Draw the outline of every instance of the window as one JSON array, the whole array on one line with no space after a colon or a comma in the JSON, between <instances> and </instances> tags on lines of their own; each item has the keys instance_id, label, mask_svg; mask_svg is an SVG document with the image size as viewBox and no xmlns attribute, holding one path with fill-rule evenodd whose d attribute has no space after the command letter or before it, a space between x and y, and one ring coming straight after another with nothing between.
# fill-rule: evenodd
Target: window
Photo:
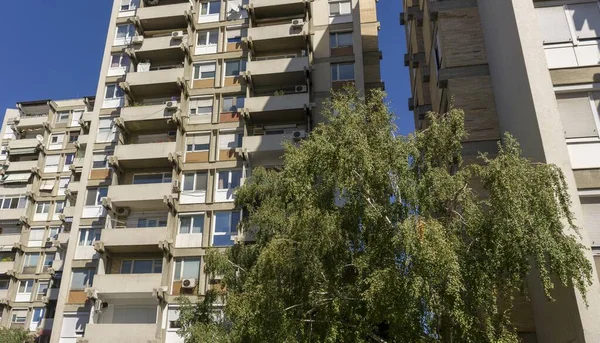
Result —
<instances>
[{"instance_id":1,"label":"window","mask_svg":"<svg viewBox=\"0 0 600 343\"><path fill-rule=\"evenodd\" d=\"M84 111L85 110L74 110L72 113L70 126L72 127L76 127L80 126L79 121L83 115Z\"/></svg>"},{"instance_id":2,"label":"window","mask_svg":"<svg viewBox=\"0 0 600 343\"><path fill-rule=\"evenodd\" d=\"M216 46L218 43L219 30L209 30L207 31L199 31L197 39L197 45L200 46Z\"/></svg>"},{"instance_id":3,"label":"window","mask_svg":"<svg viewBox=\"0 0 600 343\"><path fill-rule=\"evenodd\" d=\"M122 274L143 274L158 273L162 273L162 259L155 259L153 260L122 260L120 272Z\"/></svg>"},{"instance_id":4,"label":"window","mask_svg":"<svg viewBox=\"0 0 600 343\"><path fill-rule=\"evenodd\" d=\"M115 138L116 127L112 118L101 118L99 122L98 135L96 142L112 142Z\"/></svg>"},{"instance_id":5,"label":"window","mask_svg":"<svg viewBox=\"0 0 600 343\"><path fill-rule=\"evenodd\" d=\"M33 274L37 272L37 267L39 263L40 259L40 253L26 253L25 256L23 267L23 273L26 274Z\"/></svg>"},{"instance_id":6,"label":"window","mask_svg":"<svg viewBox=\"0 0 600 343\"><path fill-rule=\"evenodd\" d=\"M210 62L208 63L203 63L195 64L194 67L194 80L210 79L215 77L216 66L215 62Z\"/></svg>"},{"instance_id":7,"label":"window","mask_svg":"<svg viewBox=\"0 0 600 343\"><path fill-rule=\"evenodd\" d=\"M79 233L79 237L78 246L93 246L94 241L99 241L101 236L101 229L89 228L85 229L80 229Z\"/></svg>"},{"instance_id":8,"label":"window","mask_svg":"<svg viewBox=\"0 0 600 343\"><path fill-rule=\"evenodd\" d=\"M113 69L128 68L130 65L130 59L128 55L123 53L121 54L113 54L111 57L111 61L110 68Z\"/></svg>"},{"instance_id":9,"label":"window","mask_svg":"<svg viewBox=\"0 0 600 343\"><path fill-rule=\"evenodd\" d=\"M30 294L32 291L33 284L34 280L20 280L19 282L18 293L21 294Z\"/></svg>"},{"instance_id":10,"label":"window","mask_svg":"<svg viewBox=\"0 0 600 343\"><path fill-rule=\"evenodd\" d=\"M343 81L354 80L355 75L354 74L354 63L340 63L338 64L331 64L331 77L332 81Z\"/></svg>"},{"instance_id":11,"label":"window","mask_svg":"<svg viewBox=\"0 0 600 343\"><path fill-rule=\"evenodd\" d=\"M198 279L200 270L201 258L188 258L176 259L174 280L177 281L184 279L188 279L190 278L194 279Z\"/></svg>"},{"instance_id":12,"label":"window","mask_svg":"<svg viewBox=\"0 0 600 343\"><path fill-rule=\"evenodd\" d=\"M4 279L0 279L0 290L8 290L8 289L10 285L10 279L8 278Z\"/></svg>"},{"instance_id":13,"label":"window","mask_svg":"<svg viewBox=\"0 0 600 343\"><path fill-rule=\"evenodd\" d=\"M12 196L9 195L5 196L0 196L0 199L1 209L11 209L24 208L26 207L27 199L25 196Z\"/></svg>"},{"instance_id":14,"label":"window","mask_svg":"<svg viewBox=\"0 0 600 343\"><path fill-rule=\"evenodd\" d=\"M65 169L69 167L68 166L72 165L74 160L75 154L73 153L68 153L66 154L65 155L65 161L64 163Z\"/></svg>"},{"instance_id":15,"label":"window","mask_svg":"<svg viewBox=\"0 0 600 343\"><path fill-rule=\"evenodd\" d=\"M242 109L243 109L245 101L245 97L243 96L228 96L223 98L223 107L222 112L239 112L241 108Z\"/></svg>"},{"instance_id":16,"label":"window","mask_svg":"<svg viewBox=\"0 0 600 343\"><path fill-rule=\"evenodd\" d=\"M237 28L229 28L228 26L227 31L227 42L228 44L237 43L241 43L243 37L247 37L247 29Z\"/></svg>"},{"instance_id":17,"label":"window","mask_svg":"<svg viewBox=\"0 0 600 343\"><path fill-rule=\"evenodd\" d=\"M248 4L248 0L228 0L227 5L226 14L227 20L237 20L247 18L247 12L244 8L244 4Z\"/></svg>"},{"instance_id":18,"label":"window","mask_svg":"<svg viewBox=\"0 0 600 343\"><path fill-rule=\"evenodd\" d=\"M107 196L108 187L100 187L98 188L89 188L87 194L86 202L85 206L100 206L102 203L102 199Z\"/></svg>"},{"instance_id":19,"label":"window","mask_svg":"<svg viewBox=\"0 0 600 343\"><path fill-rule=\"evenodd\" d=\"M52 253L48 252L49 253L46 253L42 267L42 272L47 272L49 268L51 268L55 257Z\"/></svg>"},{"instance_id":20,"label":"window","mask_svg":"<svg viewBox=\"0 0 600 343\"><path fill-rule=\"evenodd\" d=\"M139 0L121 0L120 12L121 11L128 11L135 10L139 5Z\"/></svg>"},{"instance_id":21,"label":"window","mask_svg":"<svg viewBox=\"0 0 600 343\"><path fill-rule=\"evenodd\" d=\"M246 60L228 60L230 61L225 61L225 77L238 76L241 74L239 73L246 71Z\"/></svg>"},{"instance_id":22,"label":"window","mask_svg":"<svg viewBox=\"0 0 600 343\"><path fill-rule=\"evenodd\" d=\"M329 6L330 16L334 16L347 15L351 14L351 1L349 0L330 0L329 2Z\"/></svg>"},{"instance_id":23,"label":"window","mask_svg":"<svg viewBox=\"0 0 600 343\"><path fill-rule=\"evenodd\" d=\"M352 47L353 43L353 39L352 32L338 32L336 33L331 33L330 36L330 48Z\"/></svg>"},{"instance_id":24,"label":"window","mask_svg":"<svg viewBox=\"0 0 600 343\"><path fill-rule=\"evenodd\" d=\"M123 90L116 84L107 84L106 86L105 99L119 99L123 97L124 95Z\"/></svg>"},{"instance_id":25,"label":"window","mask_svg":"<svg viewBox=\"0 0 600 343\"><path fill-rule=\"evenodd\" d=\"M50 155L46 156L45 164L44 173L55 172L57 172L60 158L60 155Z\"/></svg>"},{"instance_id":26,"label":"window","mask_svg":"<svg viewBox=\"0 0 600 343\"><path fill-rule=\"evenodd\" d=\"M217 172L217 190L224 190L226 189L231 190L236 188L240 186L242 174L242 170L231 170L229 171L223 170Z\"/></svg>"},{"instance_id":27,"label":"window","mask_svg":"<svg viewBox=\"0 0 600 343\"><path fill-rule=\"evenodd\" d=\"M117 25L115 44L119 45L120 44L124 44L128 43L128 39L134 36L135 34L135 26L132 24L127 24L123 25Z\"/></svg>"},{"instance_id":28,"label":"window","mask_svg":"<svg viewBox=\"0 0 600 343\"><path fill-rule=\"evenodd\" d=\"M220 13L221 5L221 1L214 1L210 2L205 2L201 3L200 15L202 16L209 15L219 15Z\"/></svg>"},{"instance_id":29,"label":"window","mask_svg":"<svg viewBox=\"0 0 600 343\"><path fill-rule=\"evenodd\" d=\"M55 122L58 124L59 123L66 123L69 121L70 113L69 111L62 111L57 113L56 120Z\"/></svg>"},{"instance_id":30,"label":"window","mask_svg":"<svg viewBox=\"0 0 600 343\"><path fill-rule=\"evenodd\" d=\"M207 119L210 121L210 117L213 111L213 100L212 96L207 98L194 98L190 99L190 116L209 116Z\"/></svg>"},{"instance_id":31,"label":"window","mask_svg":"<svg viewBox=\"0 0 600 343\"><path fill-rule=\"evenodd\" d=\"M189 152L207 151L209 150L210 142L210 138L209 134L200 134L202 135L198 135L188 136L187 138L186 151Z\"/></svg>"},{"instance_id":32,"label":"window","mask_svg":"<svg viewBox=\"0 0 600 343\"><path fill-rule=\"evenodd\" d=\"M59 193L64 194L65 190L70 182L70 178L68 177L61 177L59 180Z\"/></svg>"},{"instance_id":33,"label":"window","mask_svg":"<svg viewBox=\"0 0 600 343\"><path fill-rule=\"evenodd\" d=\"M180 216L179 234L202 234L204 229L204 214L197 214L199 215L185 216Z\"/></svg>"},{"instance_id":34,"label":"window","mask_svg":"<svg viewBox=\"0 0 600 343\"><path fill-rule=\"evenodd\" d=\"M54 212L55 214L59 214L63 213L65 205L65 202L63 201L56 201L55 204Z\"/></svg>"},{"instance_id":35,"label":"window","mask_svg":"<svg viewBox=\"0 0 600 343\"><path fill-rule=\"evenodd\" d=\"M35 246L42 246L42 242L44 238L45 230L44 228L31 228L29 236L28 246L32 247Z\"/></svg>"},{"instance_id":36,"label":"window","mask_svg":"<svg viewBox=\"0 0 600 343\"><path fill-rule=\"evenodd\" d=\"M243 133L232 132L228 132L220 132L218 141L219 143L219 150L231 150L242 146Z\"/></svg>"},{"instance_id":37,"label":"window","mask_svg":"<svg viewBox=\"0 0 600 343\"><path fill-rule=\"evenodd\" d=\"M584 92L582 93L569 93L556 95L558 107L566 138L574 138L599 137L599 133L597 123L600 123L600 92Z\"/></svg>"},{"instance_id":38,"label":"window","mask_svg":"<svg viewBox=\"0 0 600 343\"><path fill-rule=\"evenodd\" d=\"M78 132L72 132L70 133L69 134L69 143L74 143L78 140L79 134Z\"/></svg>"},{"instance_id":39,"label":"window","mask_svg":"<svg viewBox=\"0 0 600 343\"><path fill-rule=\"evenodd\" d=\"M50 203L51 202L39 202L37 203L36 204L36 214L45 214L49 213Z\"/></svg>"},{"instance_id":40,"label":"window","mask_svg":"<svg viewBox=\"0 0 600 343\"><path fill-rule=\"evenodd\" d=\"M137 227L140 228L162 227L167 227L167 219L166 217L164 218L139 218L137 223Z\"/></svg>"},{"instance_id":41,"label":"window","mask_svg":"<svg viewBox=\"0 0 600 343\"><path fill-rule=\"evenodd\" d=\"M11 323L16 324L24 324L26 321L27 314L27 310L25 309L13 309L12 312Z\"/></svg>"},{"instance_id":42,"label":"window","mask_svg":"<svg viewBox=\"0 0 600 343\"><path fill-rule=\"evenodd\" d=\"M147 174L138 174L133 176L133 184L147 184L166 183L170 183L172 180L172 172L166 172L165 173Z\"/></svg>"},{"instance_id":43,"label":"window","mask_svg":"<svg viewBox=\"0 0 600 343\"><path fill-rule=\"evenodd\" d=\"M36 299L37 301L41 301L42 299L42 297L46 296L48 288L49 288L49 281L40 281L38 284L38 286L36 294Z\"/></svg>"},{"instance_id":44,"label":"window","mask_svg":"<svg viewBox=\"0 0 600 343\"><path fill-rule=\"evenodd\" d=\"M107 157L106 155L94 154L93 156L93 160L92 169L106 169L108 166Z\"/></svg>"},{"instance_id":45,"label":"window","mask_svg":"<svg viewBox=\"0 0 600 343\"><path fill-rule=\"evenodd\" d=\"M241 212L238 211L216 212L214 216L214 223L212 243L213 246L229 246L233 244L233 236L237 235L237 226L240 220L240 213Z\"/></svg>"},{"instance_id":46,"label":"window","mask_svg":"<svg viewBox=\"0 0 600 343\"><path fill-rule=\"evenodd\" d=\"M49 145L48 149L53 150L62 149L62 146L64 141L65 135L61 133L62 134L54 134L50 136Z\"/></svg>"},{"instance_id":47,"label":"window","mask_svg":"<svg viewBox=\"0 0 600 343\"><path fill-rule=\"evenodd\" d=\"M196 172L194 173L185 173L183 179L183 191L192 193L195 192L206 192L207 186L207 178L208 172Z\"/></svg>"},{"instance_id":48,"label":"window","mask_svg":"<svg viewBox=\"0 0 600 343\"><path fill-rule=\"evenodd\" d=\"M83 290L87 287L91 287L93 282L94 273L94 269L90 268L72 268L72 273L71 290Z\"/></svg>"},{"instance_id":49,"label":"window","mask_svg":"<svg viewBox=\"0 0 600 343\"><path fill-rule=\"evenodd\" d=\"M179 316L180 310L176 307L169 307L168 310L168 328L166 328L170 331L175 331L181 328L181 324L179 320Z\"/></svg>"},{"instance_id":50,"label":"window","mask_svg":"<svg viewBox=\"0 0 600 343\"><path fill-rule=\"evenodd\" d=\"M32 314L30 326L30 330L34 330L38 328L39 328L40 323L44 316L45 312L45 308L34 308L32 312Z\"/></svg>"}]
</instances>

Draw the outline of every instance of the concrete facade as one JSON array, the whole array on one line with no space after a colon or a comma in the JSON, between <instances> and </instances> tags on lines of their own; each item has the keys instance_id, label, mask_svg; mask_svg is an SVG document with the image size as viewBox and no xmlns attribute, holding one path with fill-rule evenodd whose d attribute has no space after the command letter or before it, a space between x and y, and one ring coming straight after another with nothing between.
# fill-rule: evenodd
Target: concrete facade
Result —
<instances>
[{"instance_id":1,"label":"concrete facade","mask_svg":"<svg viewBox=\"0 0 600 343\"><path fill-rule=\"evenodd\" d=\"M596 267L600 258L600 224L600 141L600 76L600 4L594 0L537 1L453 0L447 1L405 0L400 22L405 25L408 50L404 63L410 68L413 98L409 99L409 107L415 111L416 129L428 127L424 115L429 110L445 112L450 103L466 112L465 124L469 135L465 142L464 154L470 158L480 151L493 153L495 144L503 132L509 132L518 139L526 157L539 162L556 164L564 172L573 204L572 209L581 228L581 243L589 248L585 253L594 266L594 281L588 290L588 307L575 289L557 287L553 294L557 301L553 303L547 302L538 281L533 276L529 283L530 301L519 300L514 318L519 333L525 342L600 342L600 327L596 324L600 313L600 289Z\"/></svg>"},{"instance_id":2,"label":"concrete facade","mask_svg":"<svg viewBox=\"0 0 600 343\"><path fill-rule=\"evenodd\" d=\"M8 110L3 127L3 157L7 166L5 186L0 187L0 196L12 196L8 184L20 182L19 194L30 203L26 208L0 208L0 224L37 228L36 224L61 227L48 247L28 247L25 231L2 229L0 245L5 241L15 261L0 261L0 277L9 280L8 290L0 289L3 325L30 327L32 331L43 329L43 341L66 343L85 342L183 342L177 333L177 296L200 297L209 289L220 288L218 278L205 274L203 257L208 247L224 248L249 237L237 225L243 213L234 205L235 191L256 166L272 167L281 164L282 142L299 142L323 118L317 113L333 89L352 82L362 92L383 86L379 72L378 24L374 0L227 0L200 1L190 0L130 1L114 0L95 99L21 103L18 110ZM47 280L52 287L43 300L32 297L40 280ZM21 256L30 252L41 252L39 271ZM47 156L75 152L68 165L61 161L47 163ZM79 135L53 139L54 132L69 130L72 124ZM32 293L18 292L20 279L32 280ZM75 121L72 114L54 125L53 121L63 109L78 113ZM46 309L41 324L31 320L37 307ZM52 270L40 265L50 252L58 257L48 262ZM57 178L53 188L45 181L46 171ZM67 200L65 208L55 214L56 201ZM10 126L23 133L9 135ZM50 189L52 197L41 195ZM46 116L24 115L38 112ZM69 182L57 180L69 176Z\"/></svg>"}]
</instances>

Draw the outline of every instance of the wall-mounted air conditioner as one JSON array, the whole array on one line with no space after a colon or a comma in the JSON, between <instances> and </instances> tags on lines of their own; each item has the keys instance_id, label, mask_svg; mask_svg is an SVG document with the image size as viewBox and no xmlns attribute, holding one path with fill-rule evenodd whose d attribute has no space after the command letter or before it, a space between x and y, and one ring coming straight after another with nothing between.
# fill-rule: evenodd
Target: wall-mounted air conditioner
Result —
<instances>
[{"instance_id":1,"label":"wall-mounted air conditioner","mask_svg":"<svg viewBox=\"0 0 600 343\"><path fill-rule=\"evenodd\" d=\"M192 289L196 287L196 279L183 279L182 284L182 288L187 289Z\"/></svg>"}]
</instances>

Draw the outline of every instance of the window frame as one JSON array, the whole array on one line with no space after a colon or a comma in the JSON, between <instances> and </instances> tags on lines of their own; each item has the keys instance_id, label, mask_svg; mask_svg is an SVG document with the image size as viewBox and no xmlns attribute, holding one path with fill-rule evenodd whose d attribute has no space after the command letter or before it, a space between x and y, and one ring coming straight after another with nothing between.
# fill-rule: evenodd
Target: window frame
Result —
<instances>
[{"instance_id":1,"label":"window frame","mask_svg":"<svg viewBox=\"0 0 600 343\"><path fill-rule=\"evenodd\" d=\"M209 16L220 15L222 4L223 3L219 0L220 1L209 1L201 2L200 5L199 16ZM218 4L218 12L214 12L212 13L210 12L214 6L213 4ZM205 9L206 13L202 14L202 13Z\"/></svg>"},{"instance_id":2,"label":"window frame","mask_svg":"<svg viewBox=\"0 0 600 343\"><path fill-rule=\"evenodd\" d=\"M353 62L345 62L341 63L333 63L330 65L331 75L331 82L340 82L355 81L356 75L355 63ZM341 79L340 76L340 66L346 66L348 65L352 65L352 71L353 75L352 78L347 78ZM334 69L337 78L334 79Z\"/></svg>"},{"instance_id":3,"label":"window frame","mask_svg":"<svg viewBox=\"0 0 600 343\"><path fill-rule=\"evenodd\" d=\"M190 214L180 215L178 219L178 227L177 234L180 235L190 235L188 234L204 235L206 214L203 212L196 213ZM201 232L193 232L196 224L196 220L201 220L201 228L200 226ZM189 227L185 228L185 231L183 231L184 227L182 225L182 218L189 219Z\"/></svg>"},{"instance_id":4,"label":"window frame","mask_svg":"<svg viewBox=\"0 0 600 343\"><path fill-rule=\"evenodd\" d=\"M337 17L347 15L352 15L352 1L350 0L329 0L328 3L329 7L328 8L329 13L329 17ZM345 13L347 12L342 13L342 3L348 3L349 5L349 12ZM336 12L332 13L332 4L337 4L338 8L338 12Z\"/></svg>"},{"instance_id":5,"label":"window frame","mask_svg":"<svg viewBox=\"0 0 600 343\"><path fill-rule=\"evenodd\" d=\"M70 121L71 111L58 111L57 113L56 111L56 116L55 123L58 124L67 123ZM63 116L66 115L66 118Z\"/></svg>"},{"instance_id":6,"label":"window frame","mask_svg":"<svg viewBox=\"0 0 600 343\"><path fill-rule=\"evenodd\" d=\"M232 59L228 60L224 60L223 66L223 72L224 78L233 78L241 76L242 73L246 71L247 65L247 60L243 59ZM237 73L230 75L229 75L227 70L229 65L233 63L237 63Z\"/></svg>"},{"instance_id":7,"label":"window frame","mask_svg":"<svg viewBox=\"0 0 600 343\"><path fill-rule=\"evenodd\" d=\"M210 150L210 133L205 133L201 134L197 134L189 135L186 138L186 152L209 152ZM194 144L196 143L189 144L188 142L188 138L195 137L197 136L208 136L208 143L200 144ZM207 145L206 149L202 148L203 149L197 149L198 146L204 146ZM188 148L192 147L192 149Z\"/></svg>"},{"instance_id":8,"label":"window frame","mask_svg":"<svg viewBox=\"0 0 600 343\"><path fill-rule=\"evenodd\" d=\"M95 241L100 241L101 237L102 229L98 228L80 228L78 233L78 237L77 246L93 246Z\"/></svg>"},{"instance_id":9,"label":"window frame","mask_svg":"<svg viewBox=\"0 0 600 343\"><path fill-rule=\"evenodd\" d=\"M91 207L102 206L102 199L106 197L107 196L108 188L109 187L91 187L86 190L86 198L85 207ZM88 204L88 200L90 195L91 190L95 192L95 200L94 204ZM103 193L105 193L106 195L101 197L99 196Z\"/></svg>"},{"instance_id":10,"label":"window frame","mask_svg":"<svg viewBox=\"0 0 600 343\"><path fill-rule=\"evenodd\" d=\"M119 274L129 275L130 274L158 274L162 273L163 269L163 262L162 258L157 259L153 259L147 258L149 259L125 259L121 260L121 265L119 269ZM152 261L152 268L151 266L152 272L150 273L135 273L135 266L136 262L143 262ZM124 272L124 267L126 262L129 262L129 272ZM160 272L156 271L157 266L160 266Z\"/></svg>"},{"instance_id":11,"label":"window frame","mask_svg":"<svg viewBox=\"0 0 600 343\"><path fill-rule=\"evenodd\" d=\"M211 238L210 246L225 247L233 245L233 237L239 234L237 227L241 221L242 217L242 214L240 210L234 210L230 211L214 211L213 214ZM228 232L217 232L217 214L229 213L229 225ZM232 244L226 245L215 245L215 236L229 236ZM233 212L238 214L237 222L233 226L233 219L234 221Z\"/></svg>"},{"instance_id":12,"label":"window frame","mask_svg":"<svg viewBox=\"0 0 600 343\"><path fill-rule=\"evenodd\" d=\"M200 30L197 32L196 41L196 46L199 47L209 47L218 46L219 38L219 29L209 29L205 30ZM204 42L200 42L200 38L203 33L207 33L205 37ZM216 35L216 39L214 43L210 43L214 35Z\"/></svg>"},{"instance_id":13,"label":"window frame","mask_svg":"<svg viewBox=\"0 0 600 343\"><path fill-rule=\"evenodd\" d=\"M215 79L216 77L216 61L210 61L206 62L193 63L192 78L194 80L206 80ZM203 73L207 73L202 71L202 66L209 66L214 67L209 69L213 69L215 70L207 72L212 74L212 76L203 77ZM197 66L199 68L197 73L196 74L196 70Z\"/></svg>"},{"instance_id":14,"label":"window frame","mask_svg":"<svg viewBox=\"0 0 600 343\"><path fill-rule=\"evenodd\" d=\"M193 171L191 172L184 172L182 176L181 183L182 194L183 193L189 194L198 193L206 193L208 188L208 171ZM205 180L204 189L197 189L198 181L198 174L203 174L205 178ZM186 189L185 184L186 186L185 178L186 180L186 176L193 176L193 189Z\"/></svg>"},{"instance_id":15,"label":"window frame","mask_svg":"<svg viewBox=\"0 0 600 343\"><path fill-rule=\"evenodd\" d=\"M353 37L353 31L340 31L338 32L330 32L330 49L345 48L354 46ZM340 45L339 42L339 36L341 35L349 35L351 40L350 44L348 45ZM333 41L335 41L335 45L331 45Z\"/></svg>"}]
</instances>

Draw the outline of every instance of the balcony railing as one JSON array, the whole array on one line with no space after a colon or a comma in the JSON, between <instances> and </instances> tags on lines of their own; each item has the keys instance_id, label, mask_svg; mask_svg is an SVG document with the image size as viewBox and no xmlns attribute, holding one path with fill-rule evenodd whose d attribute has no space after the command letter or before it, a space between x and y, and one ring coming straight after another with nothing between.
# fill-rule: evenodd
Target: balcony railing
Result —
<instances>
[{"instance_id":1,"label":"balcony railing","mask_svg":"<svg viewBox=\"0 0 600 343\"><path fill-rule=\"evenodd\" d=\"M153 227L151 228L124 228L106 229L102 231L101 241L102 241L106 250L114 252L129 251L153 251L159 249L158 243L167 239L167 227Z\"/></svg>"},{"instance_id":2,"label":"balcony railing","mask_svg":"<svg viewBox=\"0 0 600 343\"><path fill-rule=\"evenodd\" d=\"M178 4L164 5L158 5L139 8L137 11L137 15L144 30L164 30L182 28L187 27L186 16L186 12L191 12L191 7L190 2L186 1Z\"/></svg>"},{"instance_id":3,"label":"balcony railing","mask_svg":"<svg viewBox=\"0 0 600 343\"><path fill-rule=\"evenodd\" d=\"M141 297L151 297L154 289L160 287L162 275L161 273L154 273L150 274L100 274L95 276L92 289L96 292L99 298L104 299L112 298Z\"/></svg>"},{"instance_id":4,"label":"balcony railing","mask_svg":"<svg viewBox=\"0 0 600 343\"><path fill-rule=\"evenodd\" d=\"M172 195L172 183L145 184L113 185L109 187L108 194L108 200L112 206L119 207L128 207L136 209L141 208L149 209L150 208L161 208L166 207L165 198Z\"/></svg>"},{"instance_id":5,"label":"balcony railing","mask_svg":"<svg viewBox=\"0 0 600 343\"><path fill-rule=\"evenodd\" d=\"M139 343L153 342L156 341L156 324L88 324L85 329L84 340L88 343L124 342Z\"/></svg>"}]
</instances>

